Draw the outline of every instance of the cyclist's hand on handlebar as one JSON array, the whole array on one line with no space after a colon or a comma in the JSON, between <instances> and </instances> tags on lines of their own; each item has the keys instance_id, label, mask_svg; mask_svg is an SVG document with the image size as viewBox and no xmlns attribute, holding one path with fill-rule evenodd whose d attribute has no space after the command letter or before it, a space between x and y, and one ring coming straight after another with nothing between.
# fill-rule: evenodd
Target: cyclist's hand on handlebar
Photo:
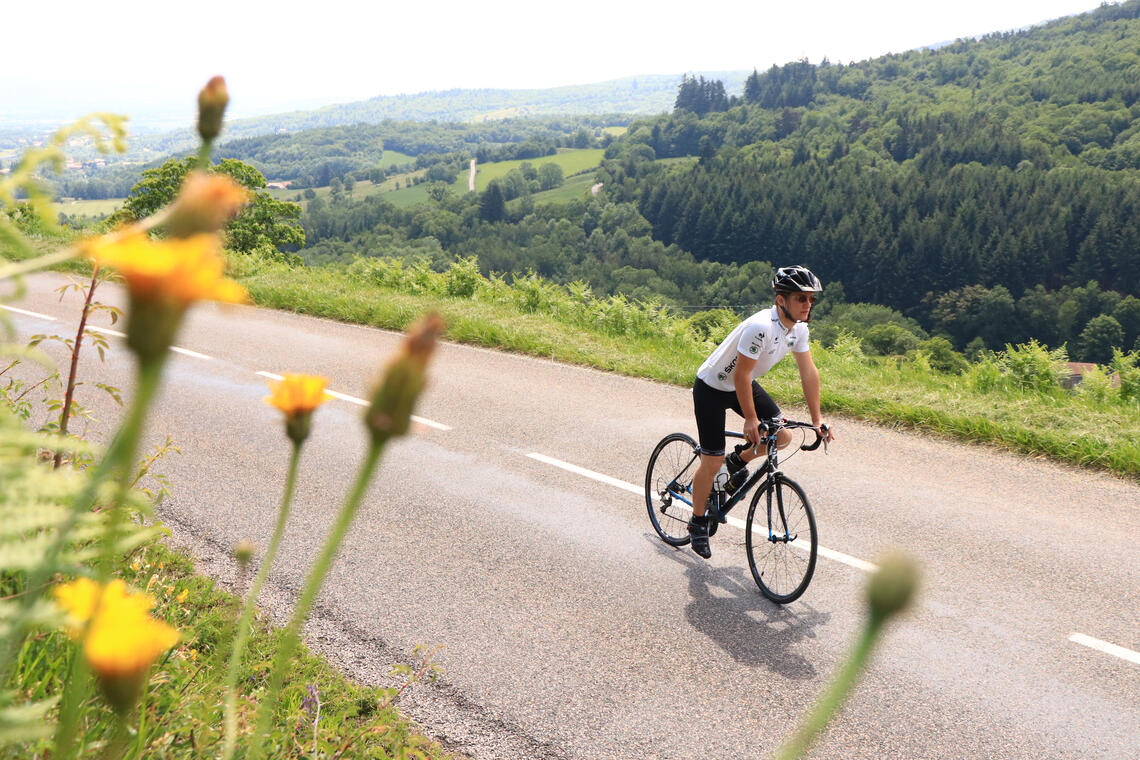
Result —
<instances>
[{"instance_id":1,"label":"cyclist's hand on handlebar","mask_svg":"<svg viewBox=\"0 0 1140 760\"><path fill-rule=\"evenodd\" d=\"M762 440L761 433L759 427L759 420L756 418L749 418L745 420L743 432L746 439L755 447L759 446Z\"/></svg>"},{"instance_id":2,"label":"cyclist's hand on handlebar","mask_svg":"<svg viewBox=\"0 0 1140 760\"><path fill-rule=\"evenodd\" d=\"M819 437L823 439L825 443L832 443L835 439L833 427L827 423L823 423L821 422L813 428Z\"/></svg>"}]
</instances>

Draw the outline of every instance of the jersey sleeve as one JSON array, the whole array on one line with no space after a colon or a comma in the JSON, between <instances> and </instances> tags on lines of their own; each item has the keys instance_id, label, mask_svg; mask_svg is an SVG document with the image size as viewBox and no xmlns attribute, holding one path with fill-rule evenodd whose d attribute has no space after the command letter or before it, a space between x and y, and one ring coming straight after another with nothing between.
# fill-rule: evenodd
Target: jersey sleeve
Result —
<instances>
[{"instance_id":1,"label":"jersey sleeve","mask_svg":"<svg viewBox=\"0 0 1140 760\"><path fill-rule=\"evenodd\" d=\"M755 358L759 356L763 348L767 330L771 328L765 325L752 323L747 325L741 334L737 347L737 352L749 358Z\"/></svg>"},{"instance_id":2,"label":"jersey sleeve","mask_svg":"<svg viewBox=\"0 0 1140 760\"><path fill-rule=\"evenodd\" d=\"M810 349L809 336L809 326L805 323L801 322L796 325L795 329L797 333L796 339L793 350L794 353L802 353L806 352Z\"/></svg>"}]
</instances>

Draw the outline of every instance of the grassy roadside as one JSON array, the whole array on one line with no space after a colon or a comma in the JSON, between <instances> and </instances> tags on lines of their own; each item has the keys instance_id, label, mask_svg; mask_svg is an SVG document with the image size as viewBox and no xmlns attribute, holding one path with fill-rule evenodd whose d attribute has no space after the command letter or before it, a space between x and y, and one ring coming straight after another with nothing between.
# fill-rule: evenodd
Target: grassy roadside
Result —
<instances>
[{"instance_id":1,"label":"grassy roadside","mask_svg":"<svg viewBox=\"0 0 1140 760\"><path fill-rule=\"evenodd\" d=\"M895 427L904 427L955 439L981 443L1140 479L1140 405L1081 396L1049 395L1013 389L979 392L968 374L943 374L909 362L864 356L857 346L842 345L829 349L814 345L813 353L824 377L824 411ZM259 305L390 329L402 329L428 308L442 312L448 324L446 339L568 362L682 386L690 385L694 370L707 354L710 344L675 335L608 334L605 330L592 330L548 310L523 308L508 299L480 296L458 297L379 286L344 271L325 269L288 270L269 266L236 273ZM766 385L778 398L799 398L798 375L790 362L783 362L768 377Z\"/></svg>"},{"instance_id":2,"label":"grassy roadside","mask_svg":"<svg viewBox=\"0 0 1140 760\"><path fill-rule=\"evenodd\" d=\"M155 600L154 614L180 631L180 642L153 671L145 688L130 757L193 759L217 756L221 745L220 682L226 666L234 622L242 601L216 587L213 580L195 573L191 560L183 553L154 542L121 561L114 574L134 588L143 589ZM434 674L430 661L394 668L393 687L366 687L353 682L302 645L288 674L269 740L275 758L336 757L347 759L415 757L436 760L457 758L423 735L418 727L399 714L396 706L400 693ZM16 686L30 698L38 698L37 690L62 682L75 649L62 631L47 632L24 645L15 675ZM239 731L243 737L253 730L253 713L265 690L269 670L283 634L260 621L254 624L239 682ZM97 695L91 695L85 723L80 728L80 756L94 756L108 739L108 710ZM47 739L0 749L0 758L43 757L51 745Z\"/></svg>"}]
</instances>

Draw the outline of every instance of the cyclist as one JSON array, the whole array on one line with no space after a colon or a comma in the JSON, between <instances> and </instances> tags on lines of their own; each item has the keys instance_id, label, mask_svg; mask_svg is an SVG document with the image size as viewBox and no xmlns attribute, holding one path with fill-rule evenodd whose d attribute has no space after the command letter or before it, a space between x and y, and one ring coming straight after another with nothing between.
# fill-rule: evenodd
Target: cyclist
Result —
<instances>
[{"instance_id":1,"label":"cyclist","mask_svg":"<svg viewBox=\"0 0 1140 760\"><path fill-rule=\"evenodd\" d=\"M812 308L822 288L820 280L804 266L790 266L777 269L772 281L775 299L774 307L757 312L740 323L699 368L693 388L694 409L699 435L700 462L692 483L693 513L688 526L693 550L704 559L711 558L706 508L714 479L723 462L730 474L729 491L746 480L746 463L760 453L756 447L761 441L760 420L780 418L780 408L755 380L769 370L790 350L795 357L805 400L814 426L821 435L820 377L810 353L808 324ZM742 453L725 456L725 410L730 408L745 419L743 434L754 445ZM780 430L777 441L781 449L791 440L789 431ZM829 427L826 434L828 441L834 439Z\"/></svg>"}]
</instances>

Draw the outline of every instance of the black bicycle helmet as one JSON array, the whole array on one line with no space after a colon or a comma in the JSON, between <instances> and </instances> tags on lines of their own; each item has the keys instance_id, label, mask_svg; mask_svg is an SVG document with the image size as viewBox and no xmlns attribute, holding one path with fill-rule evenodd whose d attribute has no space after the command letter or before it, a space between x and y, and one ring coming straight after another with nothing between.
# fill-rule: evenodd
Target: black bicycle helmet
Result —
<instances>
[{"instance_id":1,"label":"black bicycle helmet","mask_svg":"<svg viewBox=\"0 0 1140 760\"><path fill-rule=\"evenodd\" d=\"M823 290L820 280L808 269L802 266L789 266L778 268L772 280L772 287L776 294L797 293L797 292L818 293Z\"/></svg>"}]
</instances>

